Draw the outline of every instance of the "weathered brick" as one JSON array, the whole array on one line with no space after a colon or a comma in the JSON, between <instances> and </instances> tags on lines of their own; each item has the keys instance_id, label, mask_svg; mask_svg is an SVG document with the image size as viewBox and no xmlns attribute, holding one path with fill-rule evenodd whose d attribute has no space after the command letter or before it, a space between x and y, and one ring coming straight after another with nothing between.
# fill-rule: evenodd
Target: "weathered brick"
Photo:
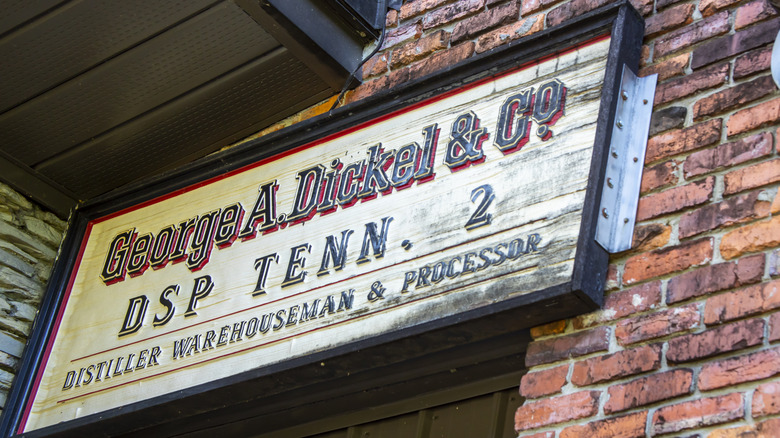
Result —
<instances>
[{"instance_id":1,"label":"weathered brick","mask_svg":"<svg viewBox=\"0 0 780 438\"><path fill-rule=\"evenodd\" d=\"M519 437L517 438L555 438L555 432L553 431L549 431L545 432L542 432L529 434L525 434L519 435Z\"/></svg>"},{"instance_id":2,"label":"weathered brick","mask_svg":"<svg viewBox=\"0 0 780 438\"><path fill-rule=\"evenodd\" d=\"M755 0L742 6L737 9L734 26L735 26L735 30L739 30L752 24L772 17L777 16L777 12L773 6L766 0Z\"/></svg>"},{"instance_id":3,"label":"weathered brick","mask_svg":"<svg viewBox=\"0 0 780 438\"><path fill-rule=\"evenodd\" d=\"M401 44L413 39L417 39L421 37L422 33L422 23L419 21L407 23L397 28L387 31L381 50L384 50Z\"/></svg>"},{"instance_id":4,"label":"weathered brick","mask_svg":"<svg viewBox=\"0 0 780 438\"><path fill-rule=\"evenodd\" d=\"M540 14L532 17L528 17L503 27L499 28L479 37L476 46L476 52L481 53L520 38L537 32L543 29L544 21L544 14Z\"/></svg>"},{"instance_id":5,"label":"weathered brick","mask_svg":"<svg viewBox=\"0 0 780 438\"><path fill-rule=\"evenodd\" d=\"M609 344L609 332L607 327L599 327L594 329L561 336L544 340L531 342L528 347L526 354L526 366L534 366L554 362L572 357L576 357L601 351L607 351Z\"/></svg>"},{"instance_id":6,"label":"weathered brick","mask_svg":"<svg viewBox=\"0 0 780 438\"><path fill-rule=\"evenodd\" d=\"M542 371L525 374L521 379L520 394L524 397L530 399L560 393L562 388L566 383L566 379L569 367L568 365L562 365L557 367Z\"/></svg>"},{"instance_id":7,"label":"weathered brick","mask_svg":"<svg viewBox=\"0 0 780 438\"><path fill-rule=\"evenodd\" d=\"M719 11L739 2L741 0L701 0L698 7L704 17L708 17Z\"/></svg>"},{"instance_id":8,"label":"weathered brick","mask_svg":"<svg viewBox=\"0 0 780 438\"><path fill-rule=\"evenodd\" d=\"M374 56L365 63L362 67L363 79L365 79L383 74L388 71L388 58L389 54L387 52L383 52L378 54Z\"/></svg>"},{"instance_id":9,"label":"weathered brick","mask_svg":"<svg viewBox=\"0 0 780 438\"><path fill-rule=\"evenodd\" d=\"M684 129L671 131L648 139L645 162L650 163L660 159L676 155L687 152L710 145L719 141L721 136L722 119L713 119Z\"/></svg>"},{"instance_id":10,"label":"weathered brick","mask_svg":"<svg viewBox=\"0 0 780 438\"><path fill-rule=\"evenodd\" d=\"M566 327L566 320L561 320L538 326L534 327L530 329L531 336L535 339L542 337L556 334L560 334L564 332Z\"/></svg>"},{"instance_id":11,"label":"weathered brick","mask_svg":"<svg viewBox=\"0 0 780 438\"><path fill-rule=\"evenodd\" d=\"M705 391L768 378L780 374L780 349L776 348L761 351L741 356L704 364L698 378L698 388Z\"/></svg>"},{"instance_id":12,"label":"weathered brick","mask_svg":"<svg viewBox=\"0 0 780 438\"><path fill-rule=\"evenodd\" d=\"M645 38L650 38L670 31L692 22L692 15L694 8L694 4L684 4L675 6L651 16L645 21Z\"/></svg>"},{"instance_id":13,"label":"weathered brick","mask_svg":"<svg viewBox=\"0 0 780 438\"><path fill-rule=\"evenodd\" d=\"M610 3L613 0L572 0L561 5L547 14L547 21L548 27L552 27L562 23L570 19Z\"/></svg>"},{"instance_id":14,"label":"weathered brick","mask_svg":"<svg viewBox=\"0 0 780 438\"><path fill-rule=\"evenodd\" d=\"M717 429L711 432L706 438L775 438L780 437L780 419L771 419L760 423L737 427Z\"/></svg>"},{"instance_id":15,"label":"weathered brick","mask_svg":"<svg viewBox=\"0 0 780 438\"><path fill-rule=\"evenodd\" d=\"M635 227L632 244L632 251L647 251L665 246L669 241L671 234L672 226L654 223L644 225L640 225Z\"/></svg>"},{"instance_id":16,"label":"weathered brick","mask_svg":"<svg viewBox=\"0 0 780 438\"><path fill-rule=\"evenodd\" d=\"M449 43L450 33L440 30L415 41L410 42L394 50L391 59L391 68L396 69L404 65L406 65L428 56L433 53L447 48Z\"/></svg>"},{"instance_id":17,"label":"weathered brick","mask_svg":"<svg viewBox=\"0 0 780 438\"><path fill-rule=\"evenodd\" d=\"M392 72L388 75L381 76L371 80L364 82L349 94L346 99L347 102L354 102L375 94L385 91L399 85L404 82L408 81L410 77L410 69L401 69Z\"/></svg>"},{"instance_id":18,"label":"weathered brick","mask_svg":"<svg viewBox=\"0 0 780 438\"><path fill-rule=\"evenodd\" d=\"M683 167L684 176L687 178L711 172L726 167L738 164L772 154L773 136L769 133L765 132L756 134L728 143L720 145L714 148L700 151L691 154L686 160Z\"/></svg>"},{"instance_id":19,"label":"weathered brick","mask_svg":"<svg viewBox=\"0 0 780 438\"><path fill-rule=\"evenodd\" d=\"M710 293L758 282L762 278L764 270L764 254L759 254L741 259L737 262L722 263L703 267L671 279L667 286L667 303L671 304Z\"/></svg>"},{"instance_id":20,"label":"weathered brick","mask_svg":"<svg viewBox=\"0 0 780 438\"><path fill-rule=\"evenodd\" d=\"M453 30L451 39L453 45L465 40L473 38L478 35L494 28L516 22L519 16L519 0L513 0L508 3L493 8L458 23Z\"/></svg>"},{"instance_id":21,"label":"weathered brick","mask_svg":"<svg viewBox=\"0 0 780 438\"><path fill-rule=\"evenodd\" d=\"M685 335L668 340L667 361L677 363L701 359L757 345L762 342L764 327L764 321L760 319L740 321L710 329L701 333Z\"/></svg>"},{"instance_id":22,"label":"weathered brick","mask_svg":"<svg viewBox=\"0 0 780 438\"><path fill-rule=\"evenodd\" d=\"M699 120L705 117L719 114L761 98L774 92L776 88L771 76L763 76L752 81L740 84L735 86L713 94L697 101L694 107L693 115L695 120Z\"/></svg>"},{"instance_id":23,"label":"weathered brick","mask_svg":"<svg viewBox=\"0 0 780 438\"><path fill-rule=\"evenodd\" d=\"M645 67L640 70L640 76L645 77L654 74L658 74L657 82L661 83L666 80L675 77L685 75L685 68L688 64L690 57L690 53L684 53L664 61ZM651 135L653 134L651 126ZM672 108L668 108L665 110L669 110ZM652 115L655 117L655 113Z\"/></svg>"},{"instance_id":24,"label":"weathered brick","mask_svg":"<svg viewBox=\"0 0 780 438\"><path fill-rule=\"evenodd\" d=\"M722 85L728 80L729 66L727 63L712 66L705 68L683 77L673 79L661 84L657 87L654 101L655 105L660 105L683 98L704 90Z\"/></svg>"},{"instance_id":25,"label":"weathered brick","mask_svg":"<svg viewBox=\"0 0 780 438\"><path fill-rule=\"evenodd\" d=\"M522 0L521 3L521 16L525 17L542 9L561 1L562 0Z\"/></svg>"},{"instance_id":26,"label":"weathered brick","mask_svg":"<svg viewBox=\"0 0 780 438\"><path fill-rule=\"evenodd\" d=\"M733 79L739 79L749 76L756 73L770 70L772 46L768 47L762 48L753 51L741 56L737 57L734 63Z\"/></svg>"},{"instance_id":27,"label":"weathered brick","mask_svg":"<svg viewBox=\"0 0 780 438\"><path fill-rule=\"evenodd\" d=\"M665 336L682 331L693 329L699 325L700 318L700 314L695 304L691 304L682 307L664 310L651 314L625 320L618 322L615 330L615 334L619 344L625 345Z\"/></svg>"},{"instance_id":28,"label":"weathered brick","mask_svg":"<svg viewBox=\"0 0 780 438\"><path fill-rule=\"evenodd\" d=\"M762 197L760 191L756 191L730 198L721 202L708 205L682 215L679 225L679 237L683 239L703 232L767 216L770 209L770 203Z\"/></svg>"},{"instance_id":29,"label":"weathered brick","mask_svg":"<svg viewBox=\"0 0 780 438\"><path fill-rule=\"evenodd\" d=\"M617 437L624 438L640 438L645 436L645 426L647 419L647 412L638 412L622 416L600 420L581 425L570 426L561 431L560 438L613 438Z\"/></svg>"},{"instance_id":30,"label":"weathered brick","mask_svg":"<svg viewBox=\"0 0 780 438\"><path fill-rule=\"evenodd\" d=\"M741 191L774 183L780 181L780 158L775 160L762 162L751 166L733 171L725 175L724 181L725 185L724 194L731 194L741 192Z\"/></svg>"},{"instance_id":31,"label":"weathered brick","mask_svg":"<svg viewBox=\"0 0 780 438\"><path fill-rule=\"evenodd\" d=\"M579 316L573 319L573 325L575 329L588 328L600 324L613 321L635 313L642 312L653 308L661 302L661 281L655 281L636 286L629 289L612 293L606 296L602 310Z\"/></svg>"},{"instance_id":32,"label":"weathered brick","mask_svg":"<svg viewBox=\"0 0 780 438\"><path fill-rule=\"evenodd\" d=\"M474 52L474 42L465 42L449 49L438 52L411 65L405 70L409 70L409 80L417 79L431 74L458 63L472 56Z\"/></svg>"},{"instance_id":33,"label":"weathered brick","mask_svg":"<svg viewBox=\"0 0 780 438\"><path fill-rule=\"evenodd\" d=\"M438 27L477 13L484 8L485 0L461 0L453 4L445 6L425 14L422 21L423 25L423 30L427 30Z\"/></svg>"},{"instance_id":34,"label":"weathered brick","mask_svg":"<svg viewBox=\"0 0 780 438\"><path fill-rule=\"evenodd\" d=\"M666 400L692 393L693 371L690 369L676 369L673 370L637 379L627 383L614 385L608 389L609 399L604 407L604 413L610 414Z\"/></svg>"},{"instance_id":35,"label":"weathered brick","mask_svg":"<svg viewBox=\"0 0 780 438\"><path fill-rule=\"evenodd\" d=\"M745 132L758 128L764 125L780 121L780 97L737 112L730 117L727 123L727 132L728 136L736 135Z\"/></svg>"},{"instance_id":36,"label":"weathered brick","mask_svg":"<svg viewBox=\"0 0 780 438\"><path fill-rule=\"evenodd\" d=\"M660 133L671 129L682 128L684 125L687 113L687 109L684 107L670 107L653 112L650 123L649 136L653 137Z\"/></svg>"},{"instance_id":37,"label":"weathered brick","mask_svg":"<svg viewBox=\"0 0 780 438\"><path fill-rule=\"evenodd\" d=\"M692 54L691 67L695 70L706 65L716 62L764 45L773 41L780 27L780 20L774 20L761 23L730 35L727 35L703 44L695 49Z\"/></svg>"},{"instance_id":38,"label":"weathered brick","mask_svg":"<svg viewBox=\"0 0 780 438\"><path fill-rule=\"evenodd\" d=\"M769 321L769 326L768 341L773 342L780 340L780 312L776 312L770 316Z\"/></svg>"},{"instance_id":39,"label":"weathered brick","mask_svg":"<svg viewBox=\"0 0 780 438\"><path fill-rule=\"evenodd\" d=\"M584 391L576 393L565 395L525 404L516 411L515 418L515 431L521 431L593 416L598 411L599 391Z\"/></svg>"},{"instance_id":40,"label":"weathered brick","mask_svg":"<svg viewBox=\"0 0 780 438\"><path fill-rule=\"evenodd\" d=\"M775 381L763 384L757 387L754 393L752 403L752 413L754 418L769 415L780 413L780 382ZM777 429L778 435L772 435L775 436L780 436L780 423L779 423ZM776 421L780 422L780 419L776 419Z\"/></svg>"},{"instance_id":41,"label":"weathered brick","mask_svg":"<svg viewBox=\"0 0 780 438\"><path fill-rule=\"evenodd\" d=\"M653 6L654 0L629 0L632 6L644 17L648 17L653 11Z\"/></svg>"},{"instance_id":42,"label":"weathered brick","mask_svg":"<svg viewBox=\"0 0 780 438\"><path fill-rule=\"evenodd\" d=\"M630 284L688 269L688 268L705 264L712 260L713 244L713 238L704 238L698 240L686 242L676 246L660 249L630 257L626 262L623 277L623 284Z\"/></svg>"},{"instance_id":43,"label":"weathered brick","mask_svg":"<svg viewBox=\"0 0 780 438\"><path fill-rule=\"evenodd\" d=\"M763 283L709 298L706 302L704 316L704 324L717 324L769 311L780 307L780 280L775 280L768 283Z\"/></svg>"},{"instance_id":44,"label":"weathered brick","mask_svg":"<svg viewBox=\"0 0 780 438\"><path fill-rule=\"evenodd\" d=\"M729 13L725 11L718 14L711 16L680 29L672 32L660 38L655 42L654 49L654 55L657 60L675 52L711 38L715 36L725 34L730 30L729 19Z\"/></svg>"},{"instance_id":45,"label":"weathered brick","mask_svg":"<svg viewBox=\"0 0 780 438\"><path fill-rule=\"evenodd\" d=\"M387 14L386 17L386 22L385 24L387 29L396 27L399 23L399 13L397 10L393 9L389 9Z\"/></svg>"},{"instance_id":46,"label":"weathered brick","mask_svg":"<svg viewBox=\"0 0 780 438\"><path fill-rule=\"evenodd\" d=\"M726 259L732 259L740 256L745 253L761 251L773 247L780 246L780 216L775 216L768 221L751 224L729 232L722 237L720 248L721 255Z\"/></svg>"},{"instance_id":47,"label":"weathered brick","mask_svg":"<svg viewBox=\"0 0 780 438\"><path fill-rule=\"evenodd\" d=\"M640 189L640 193L644 194L650 191L675 184L680 180L677 174L678 163L673 160L661 163L654 166L645 168L642 175L642 179Z\"/></svg>"},{"instance_id":48,"label":"weathered brick","mask_svg":"<svg viewBox=\"0 0 780 438\"><path fill-rule=\"evenodd\" d=\"M641 197L638 204L636 221L639 222L652 218L675 212L690 207L702 204L710 200L713 193L715 178L711 176L704 179L683 186L671 188L660 192Z\"/></svg>"},{"instance_id":49,"label":"weathered brick","mask_svg":"<svg viewBox=\"0 0 780 438\"><path fill-rule=\"evenodd\" d=\"M660 408L654 413L651 429L653 435L674 432L697 427L701 427L728 422L740 418L744 415L743 399L742 394L735 393L716 397L699 399Z\"/></svg>"},{"instance_id":50,"label":"weathered brick","mask_svg":"<svg viewBox=\"0 0 780 438\"><path fill-rule=\"evenodd\" d=\"M592 358L575 363L571 378L572 383L578 386L585 386L659 369L661 364L661 349L659 344L651 346L643 346L630 350L620 351L616 353Z\"/></svg>"},{"instance_id":51,"label":"weathered brick","mask_svg":"<svg viewBox=\"0 0 780 438\"><path fill-rule=\"evenodd\" d=\"M409 18L417 16L432 10L447 3L451 3L456 0L416 0L409 2L404 2L399 12L401 20L405 20Z\"/></svg>"}]
</instances>

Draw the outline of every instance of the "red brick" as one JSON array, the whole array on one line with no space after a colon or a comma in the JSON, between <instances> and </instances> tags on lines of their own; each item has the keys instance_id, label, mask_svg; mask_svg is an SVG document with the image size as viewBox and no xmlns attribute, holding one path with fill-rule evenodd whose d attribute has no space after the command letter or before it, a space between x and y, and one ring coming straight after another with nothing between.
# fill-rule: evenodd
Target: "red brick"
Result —
<instances>
[{"instance_id":1,"label":"red brick","mask_svg":"<svg viewBox=\"0 0 780 438\"><path fill-rule=\"evenodd\" d=\"M354 102L375 94L383 92L409 80L409 69L400 69L392 72L388 75L381 76L375 79L365 82L359 86L348 95L346 100L349 102Z\"/></svg>"},{"instance_id":2,"label":"red brick","mask_svg":"<svg viewBox=\"0 0 780 438\"><path fill-rule=\"evenodd\" d=\"M623 277L623 284L630 284L665 275L708 263L712 259L713 241L712 237L683 243L677 246L660 249L630 257L626 262Z\"/></svg>"},{"instance_id":3,"label":"red brick","mask_svg":"<svg viewBox=\"0 0 780 438\"><path fill-rule=\"evenodd\" d=\"M544 21L544 14L540 14L535 16L526 18L509 25L497 29L479 37L477 43L476 52L481 53L520 38L537 32L543 29Z\"/></svg>"},{"instance_id":4,"label":"red brick","mask_svg":"<svg viewBox=\"0 0 780 438\"><path fill-rule=\"evenodd\" d=\"M645 38L650 38L670 31L692 22L692 15L694 8L694 4L683 4L668 9L651 16L646 20L645 29Z\"/></svg>"},{"instance_id":5,"label":"red brick","mask_svg":"<svg viewBox=\"0 0 780 438\"><path fill-rule=\"evenodd\" d=\"M658 74L657 82L660 83L666 80L675 77L685 75L685 69L688 64L690 57L690 53L684 53L669 59L641 69L639 75L644 77L653 74Z\"/></svg>"},{"instance_id":6,"label":"red brick","mask_svg":"<svg viewBox=\"0 0 780 438\"><path fill-rule=\"evenodd\" d=\"M560 393L562 388L566 383L566 379L569 367L568 365L563 365L557 367L542 371L525 374L521 379L520 394L524 397L530 399Z\"/></svg>"},{"instance_id":7,"label":"red brick","mask_svg":"<svg viewBox=\"0 0 780 438\"><path fill-rule=\"evenodd\" d=\"M386 53L381 53L374 56L365 63L362 68L363 75L363 79L365 79L383 74L388 71L388 64L387 59L389 54L385 52Z\"/></svg>"},{"instance_id":8,"label":"red brick","mask_svg":"<svg viewBox=\"0 0 780 438\"><path fill-rule=\"evenodd\" d=\"M706 302L704 316L704 324L717 324L769 311L780 307L780 279L767 283L758 284L749 287L709 298Z\"/></svg>"},{"instance_id":9,"label":"red brick","mask_svg":"<svg viewBox=\"0 0 780 438\"><path fill-rule=\"evenodd\" d=\"M665 336L682 331L693 329L699 325L700 314L695 304L690 304L682 307L670 309L618 322L615 330L615 334L619 344L625 345Z\"/></svg>"},{"instance_id":10,"label":"red brick","mask_svg":"<svg viewBox=\"0 0 780 438\"><path fill-rule=\"evenodd\" d=\"M474 42L466 42L449 49L435 53L431 56L421 60L411 65L407 68L409 71L409 80L417 79L429 75L458 63L472 56L474 52Z\"/></svg>"},{"instance_id":11,"label":"red brick","mask_svg":"<svg viewBox=\"0 0 780 438\"><path fill-rule=\"evenodd\" d=\"M518 438L555 438L555 432L553 431L548 431L546 432L535 433L529 434L524 434L519 436Z\"/></svg>"},{"instance_id":12,"label":"red brick","mask_svg":"<svg viewBox=\"0 0 780 438\"><path fill-rule=\"evenodd\" d=\"M575 329L587 328L600 324L613 321L626 316L651 309L660 303L661 297L661 281L656 281L647 283L622 291L612 293L606 296L604 305L602 310L577 317L573 320L573 325Z\"/></svg>"},{"instance_id":13,"label":"red brick","mask_svg":"<svg viewBox=\"0 0 780 438\"><path fill-rule=\"evenodd\" d=\"M729 19L729 13L725 10L724 12L711 16L680 29L672 32L660 38L655 42L654 49L654 57L658 59L675 52L711 38L715 36L725 34L730 30Z\"/></svg>"},{"instance_id":14,"label":"red brick","mask_svg":"<svg viewBox=\"0 0 780 438\"><path fill-rule=\"evenodd\" d=\"M530 332L532 337L535 339L545 336L548 336L556 334L560 334L564 332L566 328L566 320L558 320L550 323L535 327L531 328Z\"/></svg>"},{"instance_id":15,"label":"red brick","mask_svg":"<svg viewBox=\"0 0 780 438\"><path fill-rule=\"evenodd\" d=\"M656 189L676 184L679 180L677 173L678 163L672 160L650 167L645 168L643 172L640 191L643 194Z\"/></svg>"},{"instance_id":16,"label":"red brick","mask_svg":"<svg viewBox=\"0 0 780 438\"><path fill-rule=\"evenodd\" d=\"M405 20L409 18L414 17L432 10L447 3L451 3L456 0L414 0L416 1L406 2L401 7L399 13L401 20Z\"/></svg>"},{"instance_id":17,"label":"red brick","mask_svg":"<svg viewBox=\"0 0 780 438\"><path fill-rule=\"evenodd\" d=\"M752 51L735 59L733 76L735 80L760 72L770 70L772 46Z\"/></svg>"},{"instance_id":18,"label":"red brick","mask_svg":"<svg viewBox=\"0 0 780 438\"><path fill-rule=\"evenodd\" d=\"M609 330L605 327L599 327L594 329L561 336L544 340L531 342L527 348L526 357L526 365L530 367L547 363L555 362L561 360L607 350L609 345Z\"/></svg>"},{"instance_id":19,"label":"red brick","mask_svg":"<svg viewBox=\"0 0 780 438\"><path fill-rule=\"evenodd\" d=\"M661 345L652 346L643 346L630 350L620 351L616 353L592 358L575 363L570 381L577 386L585 386L659 369L661 364Z\"/></svg>"},{"instance_id":20,"label":"red brick","mask_svg":"<svg viewBox=\"0 0 780 438\"><path fill-rule=\"evenodd\" d=\"M762 162L748 167L733 171L725 175L725 187L724 194L731 194L741 192L741 191L774 183L780 181L780 158L775 160Z\"/></svg>"},{"instance_id":21,"label":"red brick","mask_svg":"<svg viewBox=\"0 0 780 438\"><path fill-rule=\"evenodd\" d=\"M667 214L677 212L686 208L702 204L710 200L713 193L715 178L711 176L704 179L683 186L671 188L664 191L644 196L640 199L638 204L636 221L639 222Z\"/></svg>"},{"instance_id":22,"label":"red brick","mask_svg":"<svg viewBox=\"0 0 780 438\"><path fill-rule=\"evenodd\" d=\"M723 236L720 245L720 253L726 259L732 259L740 256L744 253L762 251L768 248L776 247L780 245L780 216L775 216L768 221L751 224L732 231Z\"/></svg>"},{"instance_id":23,"label":"red brick","mask_svg":"<svg viewBox=\"0 0 780 438\"><path fill-rule=\"evenodd\" d=\"M754 418L769 415L780 413L780 382L768 382L757 387L754 393L752 403L752 413ZM780 436L780 424L778 424L777 430L779 434L774 436ZM775 420L776 421L780 422L780 418Z\"/></svg>"},{"instance_id":24,"label":"red brick","mask_svg":"<svg viewBox=\"0 0 780 438\"><path fill-rule=\"evenodd\" d=\"M711 293L744 285L755 283L761 280L764 270L764 258L763 253L741 259L737 262L723 263L703 267L683 274L670 280L667 287L667 303L670 304Z\"/></svg>"},{"instance_id":25,"label":"red brick","mask_svg":"<svg viewBox=\"0 0 780 438\"><path fill-rule=\"evenodd\" d=\"M564 429L560 434L560 438L613 438L617 437L624 438L640 438L645 436L645 427L647 419L647 412L638 412L623 416L595 421L587 424L571 426Z\"/></svg>"},{"instance_id":26,"label":"red brick","mask_svg":"<svg viewBox=\"0 0 780 438\"><path fill-rule=\"evenodd\" d=\"M632 251L647 251L662 247L669 243L672 227L668 225L653 223L651 224L635 226L632 244Z\"/></svg>"},{"instance_id":27,"label":"red brick","mask_svg":"<svg viewBox=\"0 0 780 438\"><path fill-rule=\"evenodd\" d=\"M695 120L699 120L705 117L719 114L761 98L774 92L776 88L771 76L763 76L752 81L740 84L708 96L696 102L693 113Z\"/></svg>"},{"instance_id":28,"label":"red brick","mask_svg":"<svg viewBox=\"0 0 780 438\"><path fill-rule=\"evenodd\" d=\"M598 412L599 391L584 391L525 404L516 411L515 418L515 428L518 432L539 427L575 420L592 416Z\"/></svg>"},{"instance_id":29,"label":"red brick","mask_svg":"<svg viewBox=\"0 0 780 438\"><path fill-rule=\"evenodd\" d=\"M422 33L422 25L420 21L407 23L397 28L387 31L381 50L384 50L401 44L413 39L417 39L421 37Z\"/></svg>"},{"instance_id":30,"label":"red brick","mask_svg":"<svg viewBox=\"0 0 780 438\"><path fill-rule=\"evenodd\" d=\"M461 0L455 3L435 10L424 15L423 20L423 30L427 30L438 27L477 13L484 8L485 0Z\"/></svg>"},{"instance_id":31,"label":"red brick","mask_svg":"<svg viewBox=\"0 0 780 438\"><path fill-rule=\"evenodd\" d=\"M706 438L775 438L780 437L780 419L771 419L760 423L738 427L717 429L711 432Z\"/></svg>"},{"instance_id":32,"label":"red brick","mask_svg":"<svg viewBox=\"0 0 780 438\"><path fill-rule=\"evenodd\" d=\"M615 290L619 288L620 284L617 265L611 264L608 267L606 278L605 286L605 290L608 291Z\"/></svg>"},{"instance_id":33,"label":"red brick","mask_svg":"<svg viewBox=\"0 0 780 438\"><path fill-rule=\"evenodd\" d=\"M708 17L712 15L716 12L738 3L741 0L701 0L699 4L699 9L704 17Z\"/></svg>"},{"instance_id":34,"label":"red brick","mask_svg":"<svg viewBox=\"0 0 780 438\"><path fill-rule=\"evenodd\" d=\"M522 0L521 3L521 16L525 17L540 10L558 2L562 0Z\"/></svg>"},{"instance_id":35,"label":"red brick","mask_svg":"<svg viewBox=\"0 0 780 438\"><path fill-rule=\"evenodd\" d=\"M666 400L692 393L693 371L690 369L676 369L673 370L637 379L627 383L614 385L608 389L610 397L604 407L604 413L610 414Z\"/></svg>"},{"instance_id":36,"label":"red brick","mask_svg":"<svg viewBox=\"0 0 780 438\"><path fill-rule=\"evenodd\" d=\"M768 341L772 342L780 340L780 312L776 312L771 315L769 319L769 324L770 326L768 336Z\"/></svg>"},{"instance_id":37,"label":"red brick","mask_svg":"<svg viewBox=\"0 0 780 438\"><path fill-rule=\"evenodd\" d=\"M752 24L777 15L777 13L773 6L766 0L755 0L738 8L736 14L734 26L735 26L735 30L739 30Z\"/></svg>"},{"instance_id":38,"label":"red brick","mask_svg":"<svg viewBox=\"0 0 780 438\"><path fill-rule=\"evenodd\" d=\"M645 163L650 163L660 159L676 155L687 152L713 144L719 141L721 136L722 119L713 119L684 129L672 131L650 138L647 144Z\"/></svg>"},{"instance_id":39,"label":"red brick","mask_svg":"<svg viewBox=\"0 0 780 438\"><path fill-rule=\"evenodd\" d=\"M703 44L693 51L691 63L691 68L695 70L701 67L723 59L728 58L746 51L756 48L773 41L780 27L780 20L773 20L758 24L732 34L721 37Z\"/></svg>"},{"instance_id":40,"label":"red brick","mask_svg":"<svg viewBox=\"0 0 780 438\"><path fill-rule=\"evenodd\" d=\"M394 50L392 54L391 63L391 68L395 69L426 57L433 53L447 48L449 43L450 34L441 30L414 41L410 42Z\"/></svg>"},{"instance_id":41,"label":"red brick","mask_svg":"<svg viewBox=\"0 0 780 438\"><path fill-rule=\"evenodd\" d=\"M385 24L387 29L396 27L399 23L399 12L393 9L389 9L387 14L386 17L386 22Z\"/></svg>"},{"instance_id":42,"label":"red brick","mask_svg":"<svg viewBox=\"0 0 780 438\"><path fill-rule=\"evenodd\" d=\"M668 107L661 110L654 111L651 117L649 133L649 137L653 137L662 132L683 127L687 116L687 108L677 106L679 107Z\"/></svg>"},{"instance_id":43,"label":"red brick","mask_svg":"<svg viewBox=\"0 0 780 438\"><path fill-rule=\"evenodd\" d=\"M768 101L746 109L741 110L733 114L729 119L727 125L727 129L728 137L755 129L764 125L780 121L780 98Z\"/></svg>"},{"instance_id":44,"label":"red brick","mask_svg":"<svg viewBox=\"0 0 780 438\"><path fill-rule=\"evenodd\" d=\"M658 10L660 10L674 4L676 4L684 0L657 0L656 2L656 6Z\"/></svg>"},{"instance_id":45,"label":"red brick","mask_svg":"<svg viewBox=\"0 0 780 438\"><path fill-rule=\"evenodd\" d=\"M762 198L760 191L755 191L746 194L730 198L721 202L704 206L696 210L686 213L680 218L679 229L680 240L700 233L718 228L732 225L750 220L767 216L770 209L770 203Z\"/></svg>"},{"instance_id":46,"label":"red brick","mask_svg":"<svg viewBox=\"0 0 780 438\"><path fill-rule=\"evenodd\" d=\"M738 357L731 358L709 363L703 365L698 379L698 386L700 390L706 391L747 382L765 379L780 374L780 348L761 351Z\"/></svg>"},{"instance_id":47,"label":"red brick","mask_svg":"<svg viewBox=\"0 0 780 438\"><path fill-rule=\"evenodd\" d=\"M653 6L654 0L629 0L632 6L644 17L649 16L653 11Z\"/></svg>"},{"instance_id":48,"label":"red brick","mask_svg":"<svg viewBox=\"0 0 780 438\"><path fill-rule=\"evenodd\" d=\"M460 22L456 25L452 33L452 43L453 45L465 40L473 38L478 35L494 28L516 22L519 17L519 2L515 0L510 1L512 2L496 7Z\"/></svg>"},{"instance_id":49,"label":"red brick","mask_svg":"<svg viewBox=\"0 0 780 438\"><path fill-rule=\"evenodd\" d=\"M687 429L723 423L741 418L744 414L743 399L742 394L735 393L718 397L699 399L660 408L654 414L651 429L653 435L680 431Z\"/></svg>"},{"instance_id":50,"label":"red brick","mask_svg":"<svg viewBox=\"0 0 780 438\"><path fill-rule=\"evenodd\" d=\"M610 3L613 0L572 0L547 13L547 21L548 27L552 27L562 23L570 19Z\"/></svg>"},{"instance_id":51,"label":"red brick","mask_svg":"<svg viewBox=\"0 0 780 438\"><path fill-rule=\"evenodd\" d=\"M764 327L764 321L760 319L740 321L711 329L701 333L684 335L668 341L668 349L666 355L669 362L678 363L701 359L758 345L762 342Z\"/></svg>"},{"instance_id":52,"label":"red brick","mask_svg":"<svg viewBox=\"0 0 780 438\"><path fill-rule=\"evenodd\" d=\"M738 164L771 154L773 143L772 135L767 132L755 134L729 143L720 145L714 148L700 151L691 154L686 160L683 167L684 176L687 178L711 172L726 167Z\"/></svg>"},{"instance_id":53,"label":"red brick","mask_svg":"<svg viewBox=\"0 0 780 438\"><path fill-rule=\"evenodd\" d=\"M726 63L705 68L683 77L673 79L661 84L657 86L654 104L657 106L683 98L704 90L725 84L728 79L729 65Z\"/></svg>"}]
</instances>

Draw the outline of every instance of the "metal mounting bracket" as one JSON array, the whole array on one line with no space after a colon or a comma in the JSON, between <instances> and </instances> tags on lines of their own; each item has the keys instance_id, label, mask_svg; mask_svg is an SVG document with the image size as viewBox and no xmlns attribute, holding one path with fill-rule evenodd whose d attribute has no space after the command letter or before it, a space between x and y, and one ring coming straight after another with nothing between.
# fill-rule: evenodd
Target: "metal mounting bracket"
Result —
<instances>
[{"instance_id":1,"label":"metal mounting bracket","mask_svg":"<svg viewBox=\"0 0 780 438\"><path fill-rule=\"evenodd\" d=\"M624 65L609 151L596 230L596 241L610 253L620 252L631 248L647 141L657 78L656 74L642 78L636 76L628 67Z\"/></svg>"}]
</instances>

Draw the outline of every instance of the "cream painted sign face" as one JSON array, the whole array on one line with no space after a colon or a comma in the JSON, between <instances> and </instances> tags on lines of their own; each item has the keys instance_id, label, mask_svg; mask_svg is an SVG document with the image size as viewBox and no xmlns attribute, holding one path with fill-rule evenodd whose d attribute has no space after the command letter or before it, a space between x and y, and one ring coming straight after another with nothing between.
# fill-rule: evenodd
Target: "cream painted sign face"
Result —
<instances>
[{"instance_id":1,"label":"cream painted sign face","mask_svg":"<svg viewBox=\"0 0 780 438\"><path fill-rule=\"evenodd\" d=\"M321 140L90 223L68 294L26 417L25 430L31 430L115 408L267 366L432 321L564 283L571 277L590 169L609 39L602 39L444 94Z\"/></svg>"}]
</instances>

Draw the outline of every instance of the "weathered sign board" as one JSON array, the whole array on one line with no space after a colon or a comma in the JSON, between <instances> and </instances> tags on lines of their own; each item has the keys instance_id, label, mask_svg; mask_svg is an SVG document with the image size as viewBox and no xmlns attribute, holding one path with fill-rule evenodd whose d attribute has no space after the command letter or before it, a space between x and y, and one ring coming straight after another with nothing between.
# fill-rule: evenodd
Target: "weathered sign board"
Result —
<instances>
[{"instance_id":1,"label":"weathered sign board","mask_svg":"<svg viewBox=\"0 0 780 438\"><path fill-rule=\"evenodd\" d=\"M433 324L510 303L570 284L583 251L583 231L591 233L592 200L594 160L599 116L612 38L608 34L590 38L549 55L482 78L279 153L88 221L19 429L30 431L170 395L190 388L352 344L382 337L412 327Z\"/></svg>"}]
</instances>

